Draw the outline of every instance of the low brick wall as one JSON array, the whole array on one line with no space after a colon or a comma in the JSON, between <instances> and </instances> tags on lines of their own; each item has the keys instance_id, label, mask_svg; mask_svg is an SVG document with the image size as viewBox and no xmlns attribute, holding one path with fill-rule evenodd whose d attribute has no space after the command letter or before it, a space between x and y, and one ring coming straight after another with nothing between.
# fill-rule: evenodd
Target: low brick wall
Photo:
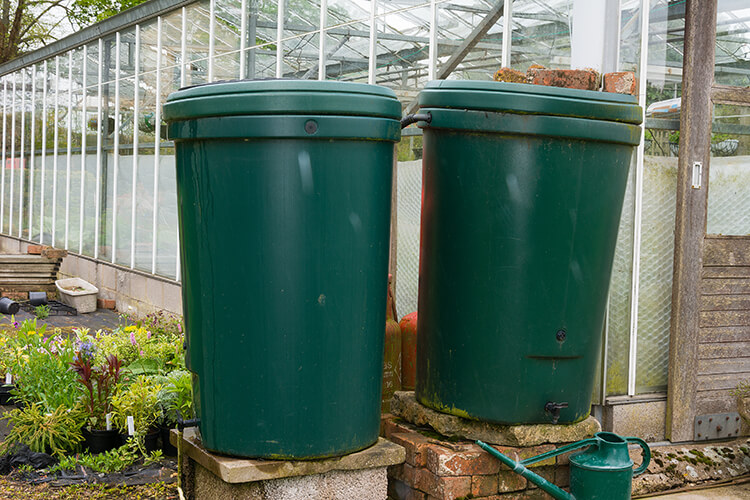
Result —
<instances>
[{"instance_id":1,"label":"low brick wall","mask_svg":"<svg viewBox=\"0 0 750 500\"><path fill-rule=\"evenodd\" d=\"M384 415L383 430L385 437L407 449L405 464L388 467L388 498L392 500L455 500L465 498L476 500L547 499L551 497L511 470L471 441L447 438L437 434L430 428L416 426L396 417ZM569 483L569 471L567 454L528 466L534 472L561 487L567 487ZM551 443L528 447L494 446L501 452L516 460L521 460L553 450L557 447Z\"/></svg>"}]
</instances>

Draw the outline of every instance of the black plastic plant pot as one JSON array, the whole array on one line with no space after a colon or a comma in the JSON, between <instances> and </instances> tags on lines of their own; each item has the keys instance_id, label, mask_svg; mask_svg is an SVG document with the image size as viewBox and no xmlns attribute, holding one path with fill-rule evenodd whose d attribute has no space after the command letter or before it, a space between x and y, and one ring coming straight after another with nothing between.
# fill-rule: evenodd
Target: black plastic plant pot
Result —
<instances>
[{"instance_id":1,"label":"black plastic plant pot","mask_svg":"<svg viewBox=\"0 0 750 500\"><path fill-rule=\"evenodd\" d=\"M15 403L12 397L11 391L15 389L15 385L10 384L0 386L0 405L10 405Z\"/></svg>"},{"instance_id":2,"label":"black plastic plant pot","mask_svg":"<svg viewBox=\"0 0 750 500\"><path fill-rule=\"evenodd\" d=\"M48 303L47 294L46 292L29 292L29 303L33 306L37 306L44 305Z\"/></svg>"},{"instance_id":3,"label":"black plastic plant pot","mask_svg":"<svg viewBox=\"0 0 750 500\"><path fill-rule=\"evenodd\" d=\"M91 453L100 453L105 452L120 446L120 439L117 430L100 430L83 428L82 433L84 438L85 446Z\"/></svg>"},{"instance_id":4,"label":"black plastic plant pot","mask_svg":"<svg viewBox=\"0 0 750 500\"><path fill-rule=\"evenodd\" d=\"M0 313L6 314L10 314L14 315L18 313L20 309L20 305L16 302L6 297L2 297L0 300Z\"/></svg>"},{"instance_id":5,"label":"black plastic plant pot","mask_svg":"<svg viewBox=\"0 0 750 500\"><path fill-rule=\"evenodd\" d=\"M177 448L171 444L170 439L170 433L172 429L171 427L164 425L160 425L159 428L162 446L161 447L162 451L165 456L177 456Z\"/></svg>"}]
</instances>

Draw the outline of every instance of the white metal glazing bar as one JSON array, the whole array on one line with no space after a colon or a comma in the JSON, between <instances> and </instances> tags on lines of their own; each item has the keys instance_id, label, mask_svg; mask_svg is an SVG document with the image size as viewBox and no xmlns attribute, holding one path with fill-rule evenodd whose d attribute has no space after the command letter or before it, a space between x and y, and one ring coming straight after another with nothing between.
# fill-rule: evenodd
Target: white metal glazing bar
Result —
<instances>
[{"instance_id":1,"label":"white metal glazing bar","mask_svg":"<svg viewBox=\"0 0 750 500\"><path fill-rule=\"evenodd\" d=\"M68 107L66 125L67 131L66 154L66 174L65 215L64 249L69 249L70 204L71 167L72 163L72 107L73 79L73 50L70 50L68 60Z\"/></svg>"},{"instance_id":2,"label":"white metal glazing bar","mask_svg":"<svg viewBox=\"0 0 750 500\"><path fill-rule=\"evenodd\" d=\"M138 161L139 157L139 129L138 124L140 115L139 98L140 48L140 26L135 24L135 47L134 70L133 111L132 174L131 209L131 234L130 257L130 267L132 270L135 266L136 217ZM157 71L157 80L159 75Z\"/></svg>"},{"instance_id":3,"label":"white metal glazing bar","mask_svg":"<svg viewBox=\"0 0 750 500\"><path fill-rule=\"evenodd\" d=\"M114 84L115 88L114 107L113 160L113 182L112 199L111 258L111 262L115 262L117 244L117 212L119 156L120 141L119 143L120 119L120 83L121 61L121 34L117 31L115 39L115 77Z\"/></svg>"},{"instance_id":4,"label":"white metal glazing bar","mask_svg":"<svg viewBox=\"0 0 750 500\"><path fill-rule=\"evenodd\" d=\"M84 229L85 189L85 181L86 177L85 172L87 139L86 141L87 131L86 132L87 122L86 118L87 112L88 89L87 84L87 45L83 45L82 50L82 98L81 105L82 109L80 126L81 128L81 156L80 179L80 194L79 217L79 244L78 242L79 253L84 254L83 240Z\"/></svg>"},{"instance_id":5,"label":"white metal glazing bar","mask_svg":"<svg viewBox=\"0 0 750 500\"><path fill-rule=\"evenodd\" d=\"M436 78L437 66L437 29L438 11L437 0L430 0L430 25L429 29L428 68L428 76L429 80L433 80Z\"/></svg>"},{"instance_id":6,"label":"white metal glazing bar","mask_svg":"<svg viewBox=\"0 0 750 500\"><path fill-rule=\"evenodd\" d=\"M181 52L182 68L180 74L180 86L185 88L187 80L187 72L189 69L190 65L187 61L187 11L185 7L183 7L181 13L182 30L181 33ZM157 22L157 28L158 26L158 20Z\"/></svg>"},{"instance_id":7,"label":"white metal glazing bar","mask_svg":"<svg viewBox=\"0 0 750 500\"><path fill-rule=\"evenodd\" d=\"M41 131L42 135L41 154L41 168L40 191L40 209L39 232L40 236L39 241L40 245L44 243L44 224L46 193L46 150L47 134L48 110L47 106L48 82L48 62L46 59L43 64L42 95L42 124Z\"/></svg>"},{"instance_id":8,"label":"white metal glazing bar","mask_svg":"<svg viewBox=\"0 0 750 500\"><path fill-rule=\"evenodd\" d=\"M239 63L239 78L243 79L247 77L246 72L246 62L247 56L246 52L247 46L247 23L248 13L247 0L242 0L241 3L240 42ZM252 45L255 45L254 41Z\"/></svg>"},{"instance_id":9,"label":"white metal glazing bar","mask_svg":"<svg viewBox=\"0 0 750 500\"><path fill-rule=\"evenodd\" d=\"M16 136L16 105L17 81L17 74L12 74L13 80L11 102L11 152L10 156L11 160L11 167L9 171L10 176L9 197L9 227L8 234L13 234L14 204L14 184L16 160L15 140ZM5 168L7 168L7 164L6 162Z\"/></svg>"},{"instance_id":10,"label":"white metal glazing bar","mask_svg":"<svg viewBox=\"0 0 750 500\"><path fill-rule=\"evenodd\" d=\"M502 55L501 62L502 67L511 67L512 28L512 12L513 0L504 0L503 21Z\"/></svg>"},{"instance_id":11,"label":"white metal glazing bar","mask_svg":"<svg viewBox=\"0 0 750 500\"><path fill-rule=\"evenodd\" d=\"M277 9L277 25L276 48L276 78L283 78L283 37L284 27L285 5L285 0L278 0Z\"/></svg>"},{"instance_id":12,"label":"white metal glazing bar","mask_svg":"<svg viewBox=\"0 0 750 500\"><path fill-rule=\"evenodd\" d=\"M326 80L326 54L325 50L326 44L326 28L328 16L327 0L320 0L320 16L319 49L318 74L318 80Z\"/></svg>"},{"instance_id":13,"label":"white metal glazing bar","mask_svg":"<svg viewBox=\"0 0 750 500\"><path fill-rule=\"evenodd\" d=\"M103 88L102 82L103 74L103 41L100 37L98 40L98 69L97 92L97 147L96 152L95 209L94 216L95 220L94 235L94 259L98 258L101 228L101 183L102 161L102 110Z\"/></svg>"},{"instance_id":14,"label":"white metal glazing bar","mask_svg":"<svg viewBox=\"0 0 750 500\"><path fill-rule=\"evenodd\" d=\"M157 256L157 239L159 200L159 189L161 133L161 96L162 88L161 84L162 40L163 33L162 18L158 16L157 21L157 47L156 70L156 95L155 100L156 107L155 111L154 162L153 199L152 232L152 251L151 270L152 274L156 274Z\"/></svg>"},{"instance_id":15,"label":"white metal glazing bar","mask_svg":"<svg viewBox=\"0 0 750 500\"><path fill-rule=\"evenodd\" d=\"M26 122L25 118L26 114L26 68L21 71L21 105L20 110L21 114L20 151L18 164L19 182L19 188L18 223L18 237L21 238L23 231L23 208L24 186L25 154L25 141L26 137L25 130Z\"/></svg>"},{"instance_id":16,"label":"white metal glazing bar","mask_svg":"<svg viewBox=\"0 0 750 500\"><path fill-rule=\"evenodd\" d=\"M35 131L36 115L36 76L37 78L36 64L31 65L31 115L30 138L30 161L29 170L30 174L29 185L29 192L28 229L28 239L31 240L33 233L34 192L35 174L35 165L36 135Z\"/></svg>"},{"instance_id":17,"label":"white metal glazing bar","mask_svg":"<svg viewBox=\"0 0 750 500\"><path fill-rule=\"evenodd\" d=\"M6 126L7 122L6 116L7 110L7 91L8 93L7 77L3 77L3 113L2 134L3 138L2 149L2 166L0 178L0 232L3 231L5 210L5 185L7 165L6 156L6 145L8 141L7 130Z\"/></svg>"},{"instance_id":18,"label":"white metal glazing bar","mask_svg":"<svg viewBox=\"0 0 750 500\"><path fill-rule=\"evenodd\" d=\"M54 127L53 167L52 200L52 225L51 232L52 236L51 245L56 245L57 189L58 167L59 139L59 89L60 85L59 78L59 56L55 56L55 74Z\"/></svg>"},{"instance_id":19,"label":"white metal glazing bar","mask_svg":"<svg viewBox=\"0 0 750 500\"><path fill-rule=\"evenodd\" d=\"M642 226L644 151L644 126L641 130L641 139L637 151L637 159L635 175L633 247L633 260L631 285L629 358L628 363L628 395L633 397L636 393L637 368L639 283L641 248ZM642 0L640 7L641 19L641 39L639 69L639 104L644 112L644 123L645 121L647 72L648 64L648 49L650 6L650 0Z\"/></svg>"},{"instance_id":20,"label":"white metal glazing bar","mask_svg":"<svg viewBox=\"0 0 750 500\"><path fill-rule=\"evenodd\" d=\"M207 65L208 81L209 83L213 81L214 67L215 33L215 20L216 0L210 0L209 11L210 11L209 22L209 43Z\"/></svg>"},{"instance_id":21,"label":"white metal glazing bar","mask_svg":"<svg viewBox=\"0 0 750 500\"><path fill-rule=\"evenodd\" d=\"M371 5L370 16L370 29L369 48L368 71L368 84L375 84L377 65L376 67L377 57L377 10L378 0L370 0Z\"/></svg>"}]
</instances>

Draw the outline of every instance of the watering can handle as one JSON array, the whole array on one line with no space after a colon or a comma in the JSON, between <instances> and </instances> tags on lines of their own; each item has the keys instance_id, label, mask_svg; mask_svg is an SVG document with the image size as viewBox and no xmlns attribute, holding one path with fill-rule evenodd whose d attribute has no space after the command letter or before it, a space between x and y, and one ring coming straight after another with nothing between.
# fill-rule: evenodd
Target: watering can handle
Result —
<instances>
[{"instance_id":1,"label":"watering can handle","mask_svg":"<svg viewBox=\"0 0 750 500\"><path fill-rule=\"evenodd\" d=\"M639 438L635 437L628 437L624 439L630 443L634 443L639 445L642 449L642 462L640 466L633 470L633 475L636 476L646 471L651 459L651 454L650 449L647 443L643 440Z\"/></svg>"}]
</instances>

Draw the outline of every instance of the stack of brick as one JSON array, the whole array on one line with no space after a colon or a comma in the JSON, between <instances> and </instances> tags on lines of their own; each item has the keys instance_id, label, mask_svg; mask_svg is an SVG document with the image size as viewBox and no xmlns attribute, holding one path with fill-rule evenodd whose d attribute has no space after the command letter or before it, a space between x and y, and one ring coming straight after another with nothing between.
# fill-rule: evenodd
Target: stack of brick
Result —
<instances>
[{"instance_id":1,"label":"stack of brick","mask_svg":"<svg viewBox=\"0 0 750 500\"><path fill-rule=\"evenodd\" d=\"M471 441L448 438L439 435L429 428L419 427L394 417L384 417L383 430L385 437L406 449L406 463L388 467L388 494L390 500L454 500L468 498L483 500L547 499L552 498L533 484L511 470ZM538 462L529 466L534 472L561 487L568 487L569 473L567 455ZM556 449L552 443L526 447L492 446L517 461L529 458Z\"/></svg>"},{"instance_id":2,"label":"stack of brick","mask_svg":"<svg viewBox=\"0 0 750 500\"><path fill-rule=\"evenodd\" d=\"M636 95L636 81L634 72L616 72L608 73L602 76L597 71L589 69L578 70L568 69L551 69L536 65L532 65L525 73L508 68L501 68L493 75L496 81L534 84L538 85L597 91L601 89L606 92Z\"/></svg>"}]
</instances>

